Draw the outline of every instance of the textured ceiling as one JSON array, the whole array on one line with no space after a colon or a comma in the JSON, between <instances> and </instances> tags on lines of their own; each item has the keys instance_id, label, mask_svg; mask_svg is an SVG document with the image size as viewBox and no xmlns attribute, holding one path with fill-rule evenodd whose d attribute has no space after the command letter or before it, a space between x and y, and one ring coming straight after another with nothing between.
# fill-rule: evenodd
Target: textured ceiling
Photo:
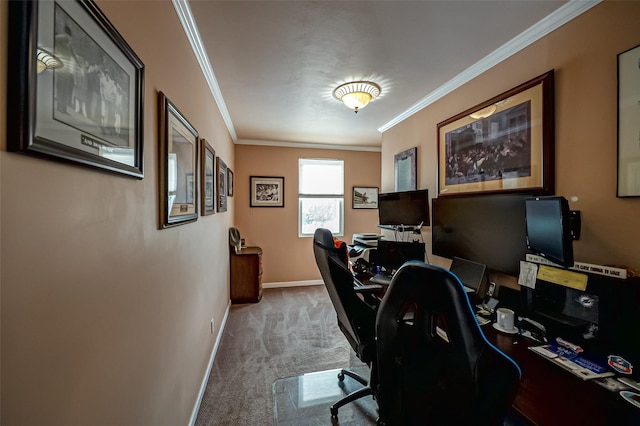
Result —
<instances>
[{"instance_id":1,"label":"textured ceiling","mask_svg":"<svg viewBox=\"0 0 640 426\"><path fill-rule=\"evenodd\" d=\"M382 139L380 129L385 128L456 77L466 72L524 32L550 25L548 16L569 5L565 1L225 1L190 0L189 4L230 118L228 124L233 138L239 143L250 141L329 144L379 148ZM357 114L348 109L332 96L333 89L343 82L362 79L376 81L382 88L382 95Z\"/></svg>"}]
</instances>

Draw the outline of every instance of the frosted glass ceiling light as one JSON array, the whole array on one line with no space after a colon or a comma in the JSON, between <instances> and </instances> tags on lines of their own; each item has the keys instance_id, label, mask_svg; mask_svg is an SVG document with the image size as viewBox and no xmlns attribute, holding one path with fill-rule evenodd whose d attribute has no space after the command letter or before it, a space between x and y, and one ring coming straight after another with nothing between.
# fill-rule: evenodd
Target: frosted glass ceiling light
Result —
<instances>
[{"instance_id":1,"label":"frosted glass ceiling light","mask_svg":"<svg viewBox=\"0 0 640 426\"><path fill-rule=\"evenodd\" d=\"M378 96L381 92L380 88L376 83L365 81L359 81L355 82L352 82L341 85L334 90L334 96L345 104L348 108L353 109L356 113L367 105L370 101Z\"/></svg>"},{"instance_id":2,"label":"frosted glass ceiling light","mask_svg":"<svg viewBox=\"0 0 640 426\"><path fill-rule=\"evenodd\" d=\"M51 54L41 49L37 49L37 59L36 63L37 67L37 73L40 73L47 69L54 69L62 67L62 62L57 58Z\"/></svg>"},{"instance_id":3,"label":"frosted glass ceiling light","mask_svg":"<svg viewBox=\"0 0 640 426\"><path fill-rule=\"evenodd\" d=\"M477 120L480 119L486 118L490 116L496 111L497 107L495 104L494 104L470 114L469 117L470 117Z\"/></svg>"}]
</instances>

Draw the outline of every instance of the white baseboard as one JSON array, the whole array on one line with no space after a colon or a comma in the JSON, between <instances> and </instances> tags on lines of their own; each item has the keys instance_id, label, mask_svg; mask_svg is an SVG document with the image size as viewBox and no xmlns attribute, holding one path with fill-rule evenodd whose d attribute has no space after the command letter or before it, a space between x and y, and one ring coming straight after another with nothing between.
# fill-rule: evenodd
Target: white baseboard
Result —
<instances>
[{"instance_id":1,"label":"white baseboard","mask_svg":"<svg viewBox=\"0 0 640 426\"><path fill-rule=\"evenodd\" d=\"M294 287L306 286L319 285L324 285L324 282L321 280L308 280L304 281L299 281L281 282L263 283L262 288L273 288Z\"/></svg>"},{"instance_id":2,"label":"white baseboard","mask_svg":"<svg viewBox=\"0 0 640 426\"><path fill-rule=\"evenodd\" d=\"M230 310L231 302L229 301L223 318L219 328L215 343L212 350L206 372L203 378L198 396L191 417L189 424L190 426L194 426L197 418L197 416L206 388L215 357L220 344L224 329L226 325L227 320Z\"/></svg>"}]
</instances>

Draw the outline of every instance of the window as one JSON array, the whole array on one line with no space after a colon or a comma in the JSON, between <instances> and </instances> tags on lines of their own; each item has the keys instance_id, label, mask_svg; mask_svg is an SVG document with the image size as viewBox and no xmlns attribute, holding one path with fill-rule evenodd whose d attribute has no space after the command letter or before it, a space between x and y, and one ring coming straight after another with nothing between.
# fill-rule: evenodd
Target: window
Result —
<instances>
[{"instance_id":1,"label":"window","mask_svg":"<svg viewBox=\"0 0 640 426\"><path fill-rule=\"evenodd\" d=\"M316 228L321 227L329 229L335 235L343 235L344 185L344 161L340 160L314 159L299 159L299 236L312 236Z\"/></svg>"}]
</instances>

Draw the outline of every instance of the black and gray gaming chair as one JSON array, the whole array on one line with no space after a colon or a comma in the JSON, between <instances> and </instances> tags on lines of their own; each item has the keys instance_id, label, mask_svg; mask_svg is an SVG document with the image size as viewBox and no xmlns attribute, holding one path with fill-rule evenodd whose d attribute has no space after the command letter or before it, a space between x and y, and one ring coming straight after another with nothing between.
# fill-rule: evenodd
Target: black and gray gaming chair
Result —
<instances>
[{"instance_id":1,"label":"black and gray gaming chair","mask_svg":"<svg viewBox=\"0 0 640 426\"><path fill-rule=\"evenodd\" d=\"M401 267L395 275L379 307L376 324L378 361L378 381L376 393L379 407L379 425L496 425L502 423L513 399L521 375L520 366L487 341L480 327L461 283L456 276L445 269L419 262L408 262Z\"/></svg>"},{"instance_id":2,"label":"black and gray gaming chair","mask_svg":"<svg viewBox=\"0 0 640 426\"><path fill-rule=\"evenodd\" d=\"M377 285L361 286L354 285L354 278L347 265L348 258L346 246L343 241L338 248L335 245L332 234L328 229L319 228L315 231L313 248L316 261L326 287L337 314L338 325L361 361L369 365L371 372L371 377L375 378L376 358L375 333L376 306L371 306L356 294L360 292L368 293L382 289ZM337 377L342 381L346 375L360 382L364 387L353 392L335 403L331 407L331 417L337 417L339 407L360 398L372 394L372 389L368 380L346 369L342 369Z\"/></svg>"}]
</instances>

